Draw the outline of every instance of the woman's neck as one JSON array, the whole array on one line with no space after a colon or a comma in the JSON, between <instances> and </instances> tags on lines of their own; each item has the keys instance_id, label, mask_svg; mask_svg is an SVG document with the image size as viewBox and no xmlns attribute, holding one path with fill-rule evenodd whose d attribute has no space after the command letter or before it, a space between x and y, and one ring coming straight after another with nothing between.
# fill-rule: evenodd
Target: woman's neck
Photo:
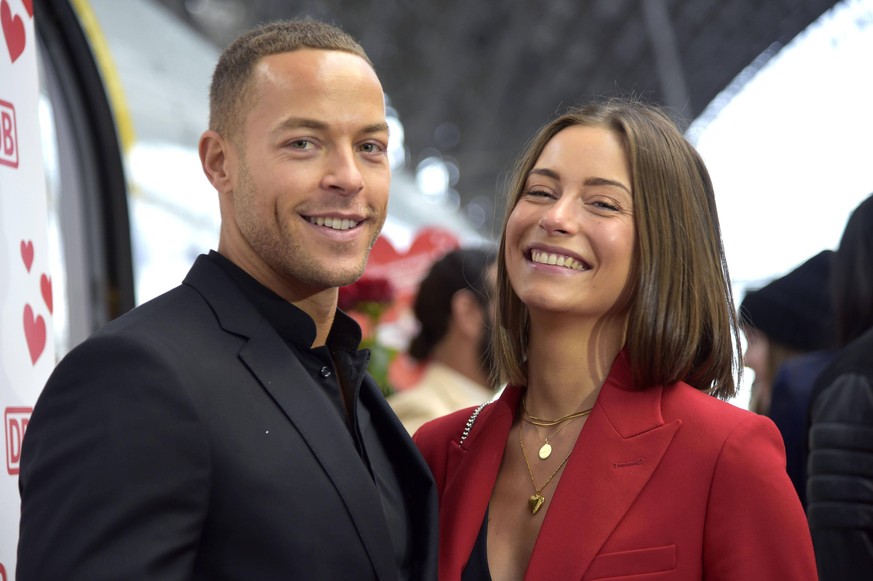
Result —
<instances>
[{"instance_id":1,"label":"woman's neck","mask_svg":"<svg viewBox=\"0 0 873 581\"><path fill-rule=\"evenodd\" d=\"M526 404L529 412L542 418L557 418L582 409L592 407L616 357L625 343L625 324L623 320L602 320L588 324L561 318L544 319L532 316L528 347L528 385Z\"/></svg>"}]
</instances>

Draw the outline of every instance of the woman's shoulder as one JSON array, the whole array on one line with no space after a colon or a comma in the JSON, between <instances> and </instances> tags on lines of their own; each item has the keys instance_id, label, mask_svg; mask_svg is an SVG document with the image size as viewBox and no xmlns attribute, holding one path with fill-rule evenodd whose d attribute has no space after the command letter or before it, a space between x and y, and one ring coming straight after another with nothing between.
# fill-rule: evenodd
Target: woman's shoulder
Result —
<instances>
[{"instance_id":1,"label":"woman's shoulder","mask_svg":"<svg viewBox=\"0 0 873 581\"><path fill-rule=\"evenodd\" d=\"M518 388L508 386L497 398L490 400L479 405L462 409L432 420L421 426L412 437L426 459L434 458L446 453L450 443L463 448L469 448L475 441L498 410L505 411L512 408L519 397Z\"/></svg>"},{"instance_id":2,"label":"woman's shoulder","mask_svg":"<svg viewBox=\"0 0 873 581\"><path fill-rule=\"evenodd\" d=\"M732 402L723 400L683 382L678 382L664 389L662 412L667 420L679 419L688 426L698 428L703 433L724 437L742 424L756 425L768 431L767 424L773 425L769 418L750 411Z\"/></svg>"}]
</instances>

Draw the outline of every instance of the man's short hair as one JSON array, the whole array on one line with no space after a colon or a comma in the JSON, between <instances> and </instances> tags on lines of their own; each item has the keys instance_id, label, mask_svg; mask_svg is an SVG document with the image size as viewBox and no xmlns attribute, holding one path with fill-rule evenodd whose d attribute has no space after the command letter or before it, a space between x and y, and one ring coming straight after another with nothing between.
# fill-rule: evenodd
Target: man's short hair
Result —
<instances>
[{"instance_id":1,"label":"man's short hair","mask_svg":"<svg viewBox=\"0 0 873 581\"><path fill-rule=\"evenodd\" d=\"M446 335L451 314L452 297L460 290L469 290L476 296L483 308L488 304L490 292L487 281L487 271L489 266L495 262L497 253L491 248L470 248L451 251L435 262L429 272L421 282L413 307L413 312L420 325L419 333L412 341L408 350L410 356L419 361L427 359L435 347Z\"/></svg>"},{"instance_id":2,"label":"man's short hair","mask_svg":"<svg viewBox=\"0 0 873 581\"><path fill-rule=\"evenodd\" d=\"M210 88L210 115L209 128L226 137L232 137L239 127L243 117L250 91L250 78L257 63L265 57L306 48L347 52L361 57L372 67L372 63L361 45L346 32L335 26L309 18L275 21L253 29L237 38L221 55L214 71Z\"/></svg>"}]
</instances>

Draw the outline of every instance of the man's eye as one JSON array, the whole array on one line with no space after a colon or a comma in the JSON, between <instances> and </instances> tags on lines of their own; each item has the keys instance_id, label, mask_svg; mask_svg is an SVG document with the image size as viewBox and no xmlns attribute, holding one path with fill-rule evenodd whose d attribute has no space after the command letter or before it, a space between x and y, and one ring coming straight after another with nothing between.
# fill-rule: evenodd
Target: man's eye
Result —
<instances>
[{"instance_id":1,"label":"man's eye","mask_svg":"<svg viewBox=\"0 0 873 581\"><path fill-rule=\"evenodd\" d=\"M311 142L308 140L302 139L292 141L289 145L294 149L304 150L308 148Z\"/></svg>"},{"instance_id":2,"label":"man's eye","mask_svg":"<svg viewBox=\"0 0 873 581\"><path fill-rule=\"evenodd\" d=\"M368 142L361 145L361 150L367 153L381 153L386 149L380 144L372 142Z\"/></svg>"}]
</instances>

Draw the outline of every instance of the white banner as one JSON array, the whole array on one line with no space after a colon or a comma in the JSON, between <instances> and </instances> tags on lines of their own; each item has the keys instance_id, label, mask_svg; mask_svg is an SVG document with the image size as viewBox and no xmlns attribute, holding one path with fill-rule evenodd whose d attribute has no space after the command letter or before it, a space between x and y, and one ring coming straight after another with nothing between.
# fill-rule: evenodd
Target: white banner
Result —
<instances>
[{"instance_id":1,"label":"white banner","mask_svg":"<svg viewBox=\"0 0 873 581\"><path fill-rule=\"evenodd\" d=\"M38 112L39 96L36 40L33 17L33 0L0 0L0 408L3 414L4 465L0 469L0 581L14 579L20 509L18 479L21 444L34 402L55 364L52 327L53 300L51 275L49 268L46 186L41 148Z\"/></svg>"}]
</instances>

